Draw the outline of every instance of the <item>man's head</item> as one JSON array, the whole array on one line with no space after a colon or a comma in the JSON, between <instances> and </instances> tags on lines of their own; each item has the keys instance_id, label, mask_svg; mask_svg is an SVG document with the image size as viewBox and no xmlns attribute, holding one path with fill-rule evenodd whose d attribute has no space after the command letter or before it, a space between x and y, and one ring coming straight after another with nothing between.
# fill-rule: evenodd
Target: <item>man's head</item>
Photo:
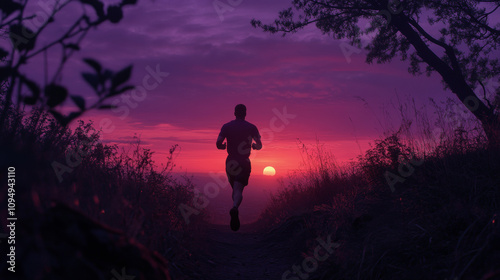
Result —
<instances>
[{"instance_id":1,"label":"man's head","mask_svg":"<svg viewBox=\"0 0 500 280\"><path fill-rule=\"evenodd\" d=\"M239 104L235 106L235 110L234 115L235 115L237 119L245 119L246 115L246 106L242 104Z\"/></svg>"}]
</instances>

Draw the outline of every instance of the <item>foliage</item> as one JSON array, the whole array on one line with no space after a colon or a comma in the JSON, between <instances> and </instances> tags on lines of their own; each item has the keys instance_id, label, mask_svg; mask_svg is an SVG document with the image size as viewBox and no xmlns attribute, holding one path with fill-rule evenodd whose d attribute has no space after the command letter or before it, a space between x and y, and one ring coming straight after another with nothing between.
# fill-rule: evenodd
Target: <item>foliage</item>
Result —
<instances>
[{"instance_id":1,"label":"foliage","mask_svg":"<svg viewBox=\"0 0 500 280\"><path fill-rule=\"evenodd\" d=\"M87 104L83 96L72 94L60 84L65 64L75 52L80 51L80 44L90 30L108 21L112 23L119 23L123 16L123 7L136 4L136 0L123 0L115 4L105 7L105 2L97 0L56 0L40 4L33 9L33 1L26 0L19 3L13 0L3 0L0 6L0 30L10 49L0 48L0 80L2 84L3 93L1 97L6 100L7 108L14 100L18 109L22 104L35 105L49 111L63 127L89 109L108 109L113 107L103 103L109 98L120 94L134 87L125 84L131 76L132 65L116 72L103 68L97 60L85 57L84 61L94 71L82 73L82 77L94 90L98 98L94 104ZM47 28L55 23L58 15L65 11L74 12L70 10L75 7L81 5L81 13L74 15L75 21L63 32L54 36L54 30ZM44 80L43 85L37 84L32 77L27 77L23 70L28 67L32 67L33 58L44 55ZM61 52L61 58L57 65L51 65L57 69L50 78L47 66L47 53L53 49ZM65 115L56 108L68 99L69 99L80 109ZM3 111L0 116L0 128L3 127L7 111ZM47 37L54 37L51 41L45 42Z\"/></svg>"},{"instance_id":2,"label":"foliage","mask_svg":"<svg viewBox=\"0 0 500 280\"><path fill-rule=\"evenodd\" d=\"M500 65L497 51L500 46L500 24L495 22L495 16L499 13L500 1L445 1L431 0L427 1L371 0L292 0L292 7L282 10L274 23L264 24L259 20L253 19L251 24L266 32L287 34L295 32L312 23L325 34L331 35L337 39L347 39L351 45L360 48L364 43L367 51L366 62L386 63L398 56L403 60L409 60L409 72L413 74L423 74L423 66L428 76L434 71L441 75L444 85L452 91L458 98L481 122L491 145L500 145L500 127L498 102L492 101L500 97Z\"/></svg>"},{"instance_id":3,"label":"foliage","mask_svg":"<svg viewBox=\"0 0 500 280\"><path fill-rule=\"evenodd\" d=\"M15 108L5 109L5 104L0 103L0 108L10 112L6 121L7 133L0 135L0 168L6 171L8 166L16 166L16 204L20 206L16 216L27 225L37 222L30 219L37 213L42 213L56 202L68 205L91 218L115 229L119 229L129 237L135 239L151 250L158 252L168 259L171 266L170 271L173 276L188 274L193 269L190 265L188 244L196 226L204 217L203 213L192 218L189 227L185 222L178 208L180 204L192 205L194 195L192 182L175 177L172 173L173 161L177 146L173 146L167 159L167 164L159 167L152 158L154 153L149 149L143 148L138 137L128 150L114 145L104 144L100 139L100 132L94 129L92 122L79 121L78 125L73 131L68 127L63 127L46 111L36 107L28 114L21 114ZM61 183L57 178L54 163L68 164L68 157L78 164L71 165L71 171L64 172ZM0 199L6 199L4 190L0 195ZM0 211L0 216L5 216L4 211ZM79 156L81 161L75 161Z\"/></svg>"},{"instance_id":4,"label":"foliage","mask_svg":"<svg viewBox=\"0 0 500 280\"><path fill-rule=\"evenodd\" d=\"M286 33L295 32L307 25L313 23L326 34L333 35L338 39L347 38L355 46L362 48L362 36L369 35L372 39L365 47L369 52L367 56L367 62L371 63L376 59L378 63L391 61L396 55L400 55L402 59L411 59L410 73L422 73L420 65L424 62L418 56L414 49L410 52L410 43L404 35L398 32L398 27L390 23L399 16L405 17L414 28L422 33L428 43L443 47L446 51L450 46L455 54L445 53L442 58L450 64L453 56L457 55L457 61L464 75L472 86L477 86L479 82L494 77L499 78L500 68L498 57L489 55L499 47L500 30L493 26L490 20L500 5L500 1L488 1L490 5L486 5L481 1L399 1L333 0L327 1L293 0L293 6L296 10L304 12L296 20L292 7L282 11L274 25L266 25L257 20L252 20L252 25L273 33L281 32ZM419 26L426 22L432 26L442 27L439 31L439 36L435 40ZM363 30L361 26L362 19L371 21ZM426 67L426 71L436 71L430 67ZM388 17L384 11L393 13ZM460 51L459 46L467 47Z\"/></svg>"},{"instance_id":5,"label":"foliage","mask_svg":"<svg viewBox=\"0 0 500 280\"><path fill-rule=\"evenodd\" d=\"M357 162L340 166L323 152L317 156L323 148L309 149L306 158L314 162L305 165L309 169L301 173L291 174L287 186L273 196L271 202L261 216L261 226L271 227L270 238L288 236L293 239L294 244L313 244L299 252L309 255L313 253L315 237L331 235L332 242L341 244L327 260L319 266L318 270L309 274L309 279L485 279L496 279L499 275L496 260L500 254L500 229L498 222L500 199L500 171L499 150L490 148L484 139L473 134L461 133L463 125L442 132L447 134L435 139L433 134L421 141L433 143L411 143L417 139L405 137L408 124L394 132L390 132L359 157ZM406 176L399 173L398 167L410 158L423 159L420 164L413 166L413 172ZM393 192L385 176L385 172L391 172L405 178L396 184ZM329 166L323 172L318 166ZM402 120L410 120L406 115ZM444 109L436 108L440 113ZM430 130L424 126L422 130Z\"/></svg>"}]
</instances>

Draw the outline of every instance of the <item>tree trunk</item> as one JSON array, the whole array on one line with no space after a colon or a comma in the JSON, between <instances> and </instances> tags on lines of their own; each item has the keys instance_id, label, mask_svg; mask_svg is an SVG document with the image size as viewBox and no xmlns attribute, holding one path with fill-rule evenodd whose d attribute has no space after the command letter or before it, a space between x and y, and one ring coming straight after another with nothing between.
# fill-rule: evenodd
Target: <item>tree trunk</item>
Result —
<instances>
[{"instance_id":1,"label":"tree trunk","mask_svg":"<svg viewBox=\"0 0 500 280\"><path fill-rule=\"evenodd\" d=\"M391 23L405 36L416 50L420 58L439 73L451 90L467 108L481 123L490 147L500 147L500 125L499 116L492 110L485 105L477 96L465 80L460 69L454 69L447 64L432 51L409 23L407 18L403 15L399 15L394 17Z\"/></svg>"},{"instance_id":2,"label":"tree trunk","mask_svg":"<svg viewBox=\"0 0 500 280\"><path fill-rule=\"evenodd\" d=\"M493 110L489 109L484 103L480 101L470 87L465 87L463 91L464 91L468 94L465 100L459 97L462 102L474 115L481 123L483 129L488 140L488 145L492 148L500 146L500 127L499 116L495 114ZM452 91L458 96L462 96L464 94L459 92L463 89L459 88Z\"/></svg>"}]
</instances>

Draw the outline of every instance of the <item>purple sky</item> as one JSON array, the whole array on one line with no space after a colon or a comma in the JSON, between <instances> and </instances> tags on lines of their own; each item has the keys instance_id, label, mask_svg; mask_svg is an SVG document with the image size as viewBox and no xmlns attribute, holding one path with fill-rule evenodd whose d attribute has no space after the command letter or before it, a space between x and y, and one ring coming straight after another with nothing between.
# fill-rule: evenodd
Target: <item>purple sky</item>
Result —
<instances>
[{"instance_id":1,"label":"purple sky","mask_svg":"<svg viewBox=\"0 0 500 280\"><path fill-rule=\"evenodd\" d=\"M270 23L277 15L278 11L290 5L290 0L264 1L244 0L231 11L224 12L222 22L211 1L142 0L136 5L125 9L124 19L118 25L107 23L90 33L82 45L82 51L70 61L65 72L64 81L73 94L81 94L91 103L95 100L89 87L80 76L80 72L90 70L80 59L84 57L93 57L110 69L118 70L130 64L134 65L132 84L139 86L149 74L147 67L170 73L139 101L128 104L118 98L115 102L121 107L112 111L94 111L84 115L83 120L92 119L97 125L104 119L109 119L114 129L103 134L103 140L119 143L130 141L135 133L139 134L144 144L156 152L160 163L171 145L178 144L182 147L176 159L179 170L190 172L221 171L226 152L215 150L215 140L222 124L233 119L233 107L239 103L246 103L248 110L247 119L261 129L265 148L252 156L252 161L257 171L268 165L274 166L279 175L300 166L300 155L297 144L297 138L308 144L318 139L341 161L352 159L368 147L367 143L382 135L384 131L398 125L399 119L395 108L398 98L407 103L409 96L414 98L418 106L427 103L429 96L441 101L453 95L443 90L439 77L415 77L407 72L407 63L396 58L391 64L369 65L364 62L366 50L346 58L342 52L339 41L322 34L313 26L298 33L283 37L262 32L249 24L252 17ZM286 124L272 119L285 108L288 113L296 116ZM56 19L60 24L54 28L63 28L69 14ZM149 78L147 85L155 84L156 80Z\"/></svg>"}]
</instances>

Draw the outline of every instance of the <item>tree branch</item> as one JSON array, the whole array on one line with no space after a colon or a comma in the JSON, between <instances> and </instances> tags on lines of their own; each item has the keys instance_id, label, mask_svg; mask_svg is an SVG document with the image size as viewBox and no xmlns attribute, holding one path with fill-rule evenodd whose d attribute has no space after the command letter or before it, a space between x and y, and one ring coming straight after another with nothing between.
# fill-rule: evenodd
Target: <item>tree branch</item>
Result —
<instances>
[{"instance_id":1,"label":"tree branch","mask_svg":"<svg viewBox=\"0 0 500 280\"><path fill-rule=\"evenodd\" d=\"M428 40L433 43L439 46L440 46L446 50L449 46L446 44L436 39L429 34L414 20L410 18L408 18L408 22L421 34Z\"/></svg>"},{"instance_id":2,"label":"tree branch","mask_svg":"<svg viewBox=\"0 0 500 280\"><path fill-rule=\"evenodd\" d=\"M316 1L310 0L312 1L309 1L327 8L341 10L354 10L358 11L367 10L377 11L381 9L379 8L362 7L358 7L340 6L334 6L327 4L323 2Z\"/></svg>"},{"instance_id":3,"label":"tree branch","mask_svg":"<svg viewBox=\"0 0 500 280\"><path fill-rule=\"evenodd\" d=\"M419 31L420 35L421 34L427 39L431 42L445 49L446 56L447 55L450 59L450 63L451 61L453 71L455 71L461 75L462 75L462 71L454 50L451 46L443 42L436 39L426 32L417 22L410 18L408 18L408 22Z\"/></svg>"}]
</instances>

